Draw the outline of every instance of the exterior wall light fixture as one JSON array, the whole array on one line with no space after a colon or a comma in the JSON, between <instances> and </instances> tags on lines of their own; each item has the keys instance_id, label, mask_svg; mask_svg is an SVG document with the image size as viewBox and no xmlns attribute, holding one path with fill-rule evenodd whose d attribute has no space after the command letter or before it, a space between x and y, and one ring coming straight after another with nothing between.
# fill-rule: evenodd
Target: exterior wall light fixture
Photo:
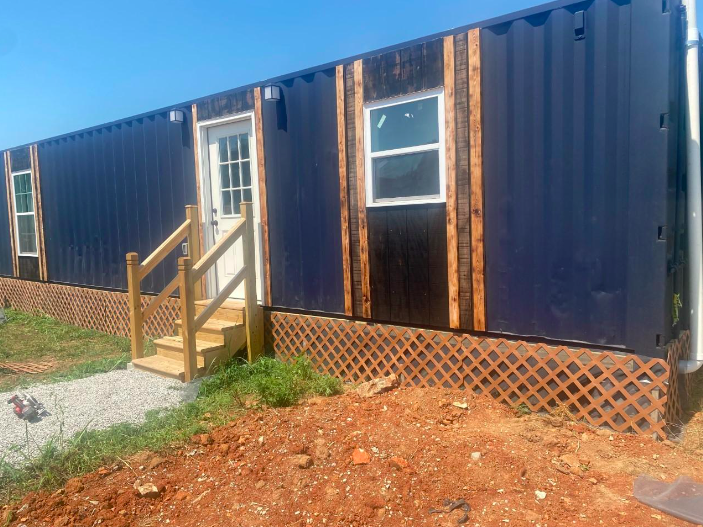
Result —
<instances>
[{"instance_id":1,"label":"exterior wall light fixture","mask_svg":"<svg viewBox=\"0 0 703 527\"><path fill-rule=\"evenodd\" d=\"M264 86L264 100L269 101L279 101L281 98L281 87L271 84L268 85Z\"/></svg>"},{"instance_id":2,"label":"exterior wall light fixture","mask_svg":"<svg viewBox=\"0 0 703 527\"><path fill-rule=\"evenodd\" d=\"M184 112L181 110L170 110L169 113L169 122L173 123L177 123L179 124L184 122Z\"/></svg>"}]
</instances>

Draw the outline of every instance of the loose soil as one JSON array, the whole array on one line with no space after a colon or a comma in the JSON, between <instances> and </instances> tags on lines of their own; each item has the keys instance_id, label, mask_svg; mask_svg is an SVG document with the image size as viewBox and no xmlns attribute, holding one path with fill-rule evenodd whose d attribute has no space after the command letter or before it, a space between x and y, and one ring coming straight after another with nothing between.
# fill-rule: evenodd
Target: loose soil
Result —
<instances>
[{"instance_id":1,"label":"loose soil","mask_svg":"<svg viewBox=\"0 0 703 527\"><path fill-rule=\"evenodd\" d=\"M364 400L354 393L326 399L313 399L290 409L252 411L233 422L196 438L187 448L159 456L145 453L66 484L66 488L52 494L31 494L12 508L11 526L104 526L108 527L164 525L187 526L455 526L464 513L460 508L450 513L429 514L431 508L443 509L443 500L464 498L472 507L466 526L524 526L609 525L627 526L690 525L638 503L632 496L633 480L642 473L669 482L684 474L700 480L703 474L703 456L649 438L612 433L547 416L516 416L515 412L487 397L439 389L401 389ZM140 497L139 487L153 497Z\"/></svg>"}]
</instances>

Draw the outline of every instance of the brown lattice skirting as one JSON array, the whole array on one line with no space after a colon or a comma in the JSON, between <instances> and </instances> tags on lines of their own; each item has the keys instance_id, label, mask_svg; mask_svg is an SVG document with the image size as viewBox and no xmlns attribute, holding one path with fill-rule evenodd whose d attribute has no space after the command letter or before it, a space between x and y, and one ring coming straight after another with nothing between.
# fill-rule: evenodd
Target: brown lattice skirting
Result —
<instances>
[{"instance_id":1,"label":"brown lattice skirting","mask_svg":"<svg viewBox=\"0 0 703 527\"><path fill-rule=\"evenodd\" d=\"M629 354L461 334L278 312L266 312L266 342L280 360L289 361L304 352L319 370L346 380L356 382L394 373L400 376L403 386L466 388L480 394L488 394L512 406L525 405L533 411L547 411L563 404L577 417L595 426L607 426L615 430L665 437L665 415L670 367L664 360Z\"/></svg>"},{"instance_id":2,"label":"brown lattice skirting","mask_svg":"<svg viewBox=\"0 0 703 527\"><path fill-rule=\"evenodd\" d=\"M690 331L683 331L678 339L671 341L668 346L667 360L670 371L670 381L668 401L666 412L666 422L670 425L674 431L681 426L684 415L684 403L691 394L693 374L679 375L678 360L686 360L689 356L690 344Z\"/></svg>"},{"instance_id":3,"label":"brown lattice skirting","mask_svg":"<svg viewBox=\"0 0 703 527\"><path fill-rule=\"evenodd\" d=\"M72 286L36 282L7 278L0 278L0 302L5 306L28 312L40 312L66 323L89 329L93 329L119 336L129 336L128 293L115 292ZM180 318L180 304L178 298L168 298L162 303L154 314L144 323L144 332L146 336L155 337L172 334L175 320ZM142 308L146 307L153 297L142 295Z\"/></svg>"}]
</instances>

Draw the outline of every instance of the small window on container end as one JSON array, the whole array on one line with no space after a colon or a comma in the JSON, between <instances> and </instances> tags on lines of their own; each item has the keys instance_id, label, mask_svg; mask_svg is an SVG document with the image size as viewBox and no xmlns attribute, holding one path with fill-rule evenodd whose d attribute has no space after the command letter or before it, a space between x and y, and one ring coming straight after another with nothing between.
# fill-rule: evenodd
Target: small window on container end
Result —
<instances>
[{"instance_id":1,"label":"small window on container end","mask_svg":"<svg viewBox=\"0 0 703 527\"><path fill-rule=\"evenodd\" d=\"M365 107L366 148L365 158L367 185L367 206L382 206L421 203L441 202L445 200L444 147L444 114L442 89L372 103Z\"/></svg>"}]
</instances>

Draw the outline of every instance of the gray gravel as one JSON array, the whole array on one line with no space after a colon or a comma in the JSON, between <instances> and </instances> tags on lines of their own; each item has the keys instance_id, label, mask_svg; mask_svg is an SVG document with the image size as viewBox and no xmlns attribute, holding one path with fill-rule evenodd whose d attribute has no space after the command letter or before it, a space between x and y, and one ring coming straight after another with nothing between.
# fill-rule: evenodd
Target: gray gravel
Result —
<instances>
[{"instance_id":1,"label":"gray gravel","mask_svg":"<svg viewBox=\"0 0 703 527\"><path fill-rule=\"evenodd\" d=\"M30 456L37 455L40 446L60 436L67 439L83 429L103 429L118 423L143 423L147 411L172 407L194 399L197 394L198 384L188 384L131 369L115 371L82 379L52 384L41 384L0 394L0 458L14 465L22 464L26 457L21 452ZM13 405L5 404L12 394L19 392L31 394L44 405L51 415L43 417L39 422L28 423L17 418L12 411ZM18 447L22 452L13 451Z\"/></svg>"}]
</instances>

